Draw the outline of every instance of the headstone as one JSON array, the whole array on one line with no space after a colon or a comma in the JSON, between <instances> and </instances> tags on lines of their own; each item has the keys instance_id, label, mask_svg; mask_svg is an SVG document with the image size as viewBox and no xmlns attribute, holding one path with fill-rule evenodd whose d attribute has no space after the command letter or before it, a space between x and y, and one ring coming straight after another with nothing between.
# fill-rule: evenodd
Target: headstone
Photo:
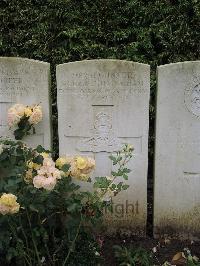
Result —
<instances>
[{"instance_id":1,"label":"headstone","mask_svg":"<svg viewBox=\"0 0 200 266\"><path fill-rule=\"evenodd\" d=\"M109 232L115 231L119 229L136 234L145 234L145 230L147 210L147 176L148 154L148 123L150 80L150 71L148 65L125 61L109 60L93 60L63 64L57 66L57 81L59 148L60 155L71 154L78 154L92 156L96 161L96 169L93 176L109 176L113 167L107 156L120 149L125 142L133 145L135 149L133 158L128 166L132 171L128 181L130 188L114 198L112 215L107 210L105 216L106 222L109 226Z\"/></svg>"},{"instance_id":2,"label":"headstone","mask_svg":"<svg viewBox=\"0 0 200 266\"><path fill-rule=\"evenodd\" d=\"M36 130L36 134L24 137L22 140L32 147L36 147L39 144L50 150L51 146L51 139L50 116L50 101L49 97L50 81L50 67L49 63L42 62L34 60L21 58L4 57L0 57L0 136L7 136L14 139L13 131L9 130L7 122L7 112L10 107L16 103L25 104L23 105L41 104L43 111L43 120L39 124L35 126Z\"/></svg>"},{"instance_id":3,"label":"headstone","mask_svg":"<svg viewBox=\"0 0 200 266\"><path fill-rule=\"evenodd\" d=\"M177 63L158 67L158 88L157 103L156 136L155 176L154 220L154 232L155 236L165 235L178 236L181 238L200 238L200 167L200 61L190 62Z\"/></svg>"}]
</instances>

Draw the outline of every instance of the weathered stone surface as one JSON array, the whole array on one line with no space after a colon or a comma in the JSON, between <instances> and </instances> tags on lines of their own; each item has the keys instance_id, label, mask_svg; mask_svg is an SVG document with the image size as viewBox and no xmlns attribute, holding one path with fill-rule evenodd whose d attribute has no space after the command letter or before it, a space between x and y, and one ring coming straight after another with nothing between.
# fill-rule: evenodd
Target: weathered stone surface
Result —
<instances>
[{"instance_id":1,"label":"weathered stone surface","mask_svg":"<svg viewBox=\"0 0 200 266\"><path fill-rule=\"evenodd\" d=\"M149 93L150 89L149 78L150 71L148 65L118 60L93 60L57 65L58 115L59 143L60 155L69 154L79 154L91 156L95 158L97 164L94 176L109 176L112 169L112 164L108 158L109 154L121 148L124 143L129 143L133 145L135 149L135 154L129 166L132 170L129 180L130 188L113 199L113 215L105 214L106 224L109 225L109 232L125 228L126 233L130 229L133 234L145 234L146 216L147 178L148 152L148 131Z\"/></svg>"},{"instance_id":2,"label":"weathered stone surface","mask_svg":"<svg viewBox=\"0 0 200 266\"><path fill-rule=\"evenodd\" d=\"M26 137L24 137L22 141L26 142L30 146L34 147L40 144L47 148L51 148L51 138L50 115L49 95L50 81L50 67L49 63L42 62L34 60L21 58L4 57L0 57L0 136L6 136L14 138L12 130L11 132L7 125L7 111L13 104L17 103L21 103L26 105L37 104L42 105L44 117L42 122L35 126L36 130L36 134Z\"/></svg>"},{"instance_id":3,"label":"weathered stone surface","mask_svg":"<svg viewBox=\"0 0 200 266\"><path fill-rule=\"evenodd\" d=\"M192 62L177 63L158 67L158 93L157 97L156 142L155 171L155 187L154 210L154 235L166 234L189 238L200 238L200 192L199 194L200 186L200 61Z\"/></svg>"}]
</instances>

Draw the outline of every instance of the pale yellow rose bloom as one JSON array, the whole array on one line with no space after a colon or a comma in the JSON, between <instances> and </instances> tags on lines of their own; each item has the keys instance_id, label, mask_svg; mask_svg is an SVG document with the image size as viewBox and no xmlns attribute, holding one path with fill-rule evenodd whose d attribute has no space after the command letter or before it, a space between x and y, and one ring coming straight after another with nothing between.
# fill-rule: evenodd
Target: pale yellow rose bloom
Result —
<instances>
[{"instance_id":1,"label":"pale yellow rose bloom","mask_svg":"<svg viewBox=\"0 0 200 266\"><path fill-rule=\"evenodd\" d=\"M0 199L0 201L1 203L6 205L8 206L12 206L16 203L17 197L15 195L11 194L9 194L3 193L3 194Z\"/></svg>"},{"instance_id":2,"label":"pale yellow rose bloom","mask_svg":"<svg viewBox=\"0 0 200 266\"><path fill-rule=\"evenodd\" d=\"M27 164L28 168L37 170L42 166L39 164L35 163L31 161L28 161Z\"/></svg>"},{"instance_id":3,"label":"pale yellow rose bloom","mask_svg":"<svg viewBox=\"0 0 200 266\"><path fill-rule=\"evenodd\" d=\"M39 154L44 158L48 158L49 157L49 153L43 152Z\"/></svg>"},{"instance_id":4,"label":"pale yellow rose bloom","mask_svg":"<svg viewBox=\"0 0 200 266\"><path fill-rule=\"evenodd\" d=\"M73 161L71 165L70 170L71 176L75 177L76 178L81 174L81 170L77 168L76 162Z\"/></svg>"},{"instance_id":5,"label":"pale yellow rose bloom","mask_svg":"<svg viewBox=\"0 0 200 266\"><path fill-rule=\"evenodd\" d=\"M88 160L88 167L91 168L95 168L95 160L92 158L87 158Z\"/></svg>"},{"instance_id":6,"label":"pale yellow rose bloom","mask_svg":"<svg viewBox=\"0 0 200 266\"><path fill-rule=\"evenodd\" d=\"M61 157L56 160L56 165L58 168L62 168L62 166L66 164L70 164L72 159L70 158L72 157Z\"/></svg>"},{"instance_id":7,"label":"pale yellow rose bloom","mask_svg":"<svg viewBox=\"0 0 200 266\"><path fill-rule=\"evenodd\" d=\"M134 149L133 145L129 144L127 144L125 151L130 152L132 152Z\"/></svg>"},{"instance_id":8,"label":"pale yellow rose bloom","mask_svg":"<svg viewBox=\"0 0 200 266\"><path fill-rule=\"evenodd\" d=\"M16 213L18 212L20 207L19 203L16 202L17 198L15 195L11 194L9 194L3 193L3 194L0 199L0 213L4 215L9 213L12 214Z\"/></svg>"},{"instance_id":9,"label":"pale yellow rose bloom","mask_svg":"<svg viewBox=\"0 0 200 266\"><path fill-rule=\"evenodd\" d=\"M16 212L20 212L19 211L20 206L19 203L16 203L16 205L12 206L11 210L10 208L10 213L13 214L18 213Z\"/></svg>"},{"instance_id":10,"label":"pale yellow rose bloom","mask_svg":"<svg viewBox=\"0 0 200 266\"><path fill-rule=\"evenodd\" d=\"M40 164L34 163L33 164L33 169L37 170L42 166Z\"/></svg>"},{"instance_id":11,"label":"pale yellow rose bloom","mask_svg":"<svg viewBox=\"0 0 200 266\"><path fill-rule=\"evenodd\" d=\"M15 104L12 108L14 109L17 114L17 115L22 116L24 115L24 111L25 107L23 104Z\"/></svg>"},{"instance_id":12,"label":"pale yellow rose bloom","mask_svg":"<svg viewBox=\"0 0 200 266\"><path fill-rule=\"evenodd\" d=\"M32 115L32 111L31 107L26 107L24 110L25 117L26 115L28 117Z\"/></svg>"},{"instance_id":13,"label":"pale yellow rose bloom","mask_svg":"<svg viewBox=\"0 0 200 266\"><path fill-rule=\"evenodd\" d=\"M24 178L24 181L27 183L31 183L33 178L33 176L32 169L28 169L28 172L27 170Z\"/></svg>"},{"instance_id":14,"label":"pale yellow rose bloom","mask_svg":"<svg viewBox=\"0 0 200 266\"><path fill-rule=\"evenodd\" d=\"M76 157L76 162L77 168L82 170L83 169L87 167L87 160L85 158L81 157Z\"/></svg>"},{"instance_id":15,"label":"pale yellow rose bloom","mask_svg":"<svg viewBox=\"0 0 200 266\"><path fill-rule=\"evenodd\" d=\"M29 120L30 124L38 124L42 119L43 115L42 111L42 107L40 106L34 106L33 109L31 116L30 115Z\"/></svg>"}]
</instances>

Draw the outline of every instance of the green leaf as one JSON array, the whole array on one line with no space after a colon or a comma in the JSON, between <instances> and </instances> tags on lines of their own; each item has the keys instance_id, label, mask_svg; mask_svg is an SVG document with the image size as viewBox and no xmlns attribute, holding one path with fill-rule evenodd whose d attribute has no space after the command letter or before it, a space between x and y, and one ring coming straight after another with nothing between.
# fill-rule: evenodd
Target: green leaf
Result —
<instances>
[{"instance_id":1,"label":"green leaf","mask_svg":"<svg viewBox=\"0 0 200 266\"><path fill-rule=\"evenodd\" d=\"M113 176L118 176L118 172L112 171L111 174Z\"/></svg>"},{"instance_id":2,"label":"green leaf","mask_svg":"<svg viewBox=\"0 0 200 266\"><path fill-rule=\"evenodd\" d=\"M112 155L110 155L109 158L110 160L115 161L117 159Z\"/></svg>"},{"instance_id":3,"label":"green leaf","mask_svg":"<svg viewBox=\"0 0 200 266\"><path fill-rule=\"evenodd\" d=\"M116 165L117 164L117 160L116 157L115 157L112 155L110 155L109 158L110 159L113 161L113 165Z\"/></svg>"},{"instance_id":4,"label":"green leaf","mask_svg":"<svg viewBox=\"0 0 200 266\"><path fill-rule=\"evenodd\" d=\"M14 132L14 135L16 140L20 140L24 137L25 133L20 129L16 129Z\"/></svg>"},{"instance_id":5,"label":"green leaf","mask_svg":"<svg viewBox=\"0 0 200 266\"><path fill-rule=\"evenodd\" d=\"M8 151L5 150L2 154L1 152L0 158L0 162L1 161L5 160L8 156L9 155Z\"/></svg>"},{"instance_id":6,"label":"green leaf","mask_svg":"<svg viewBox=\"0 0 200 266\"><path fill-rule=\"evenodd\" d=\"M29 118L25 116L21 118L18 124L19 129L24 130L24 129L28 130L29 129L30 131L31 126L28 121Z\"/></svg>"},{"instance_id":7,"label":"green leaf","mask_svg":"<svg viewBox=\"0 0 200 266\"><path fill-rule=\"evenodd\" d=\"M33 159L33 162L39 164L43 164L43 161L44 159L42 155L39 155Z\"/></svg>"},{"instance_id":8,"label":"green leaf","mask_svg":"<svg viewBox=\"0 0 200 266\"><path fill-rule=\"evenodd\" d=\"M40 145L38 145L36 149L37 152L40 153L45 152L45 149Z\"/></svg>"},{"instance_id":9,"label":"green leaf","mask_svg":"<svg viewBox=\"0 0 200 266\"><path fill-rule=\"evenodd\" d=\"M123 183L124 182L120 182L117 186L118 190L121 190Z\"/></svg>"},{"instance_id":10,"label":"green leaf","mask_svg":"<svg viewBox=\"0 0 200 266\"><path fill-rule=\"evenodd\" d=\"M122 186L122 188L123 190L127 190L129 187L129 185L126 185L126 184Z\"/></svg>"},{"instance_id":11,"label":"green leaf","mask_svg":"<svg viewBox=\"0 0 200 266\"><path fill-rule=\"evenodd\" d=\"M123 173L130 173L132 171L130 169L126 168L124 168L123 171Z\"/></svg>"},{"instance_id":12,"label":"green leaf","mask_svg":"<svg viewBox=\"0 0 200 266\"><path fill-rule=\"evenodd\" d=\"M63 172L67 172L70 168L70 164L64 164L61 169Z\"/></svg>"},{"instance_id":13,"label":"green leaf","mask_svg":"<svg viewBox=\"0 0 200 266\"><path fill-rule=\"evenodd\" d=\"M128 180L128 175L124 174L123 174L123 178L126 180Z\"/></svg>"},{"instance_id":14,"label":"green leaf","mask_svg":"<svg viewBox=\"0 0 200 266\"><path fill-rule=\"evenodd\" d=\"M94 187L97 188L106 188L110 185L111 181L109 179L108 181L106 177L97 177L95 178L96 180L95 184L94 182Z\"/></svg>"},{"instance_id":15,"label":"green leaf","mask_svg":"<svg viewBox=\"0 0 200 266\"><path fill-rule=\"evenodd\" d=\"M112 184L111 188L114 190L116 189L116 184Z\"/></svg>"}]
</instances>

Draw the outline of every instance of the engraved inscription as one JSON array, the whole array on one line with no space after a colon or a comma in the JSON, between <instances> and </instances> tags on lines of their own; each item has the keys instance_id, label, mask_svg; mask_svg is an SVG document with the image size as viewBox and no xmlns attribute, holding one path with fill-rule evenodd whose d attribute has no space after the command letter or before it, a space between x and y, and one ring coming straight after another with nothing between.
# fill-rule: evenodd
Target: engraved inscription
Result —
<instances>
[{"instance_id":1,"label":"engraved inscription","mask_svg":"<svg viewBox=\"0 0 200 266\"><path fill-rule=\"evenodd\" d=\"M0 64L0 97L6 97L13 100L16 100L16 97L26 96L25 97L30 95L30 93L35 95L40 93L40 94L44 93L41 90L41 86L46 80L45 73L45 69L44 71L43 66L31 64L27 64L26 62L14 61L12 63L8 61L4 63ZM34 79L33 78L34 76L38 78Z\"/></svg>"},{"instance_id":2,"label":"engraved inscription","mask_svg":"<svg viewBox=\"0 0 200 266\"><path fill-rule=\"evenodd\" d=\"M17 76L17 77L6 76L2 76L1 78L0 76L0 96L23 96L23 95L27 96L31 93L38 94L39 92L39 87L31 86L30 85L30 84L25 85L23 81L22 77Z\"/></svg>"},{"instance_id":3,"label":"engraved inscription","mask_svg":"<svg viewBox=\"0 0 200 266\"><path fill-rule=\"evenodd\" d=\"M0 126L5 126L6 128L7 124L7 111L9 108L13 103L11 102L0 102Z\"/></svg>"},{"instance_id":4,"label":"engraved inscription","mask_svg":"<svg viewBox=\"0 0 200 266\"><path fill-rule=\"evenodd\" d=\"M188 110L192 113L197 116L200 116L200 83L199 83L192 88L185 91L185 103Z\"/></svg>"},{"instance_id":5,"label":"engraved inscription","mask_svg":"<svg viewBox=\"0 0 200 266\"><path fill-rule=\"evenodd\" d=\"M21 87L17 86L13 87L3 86L5 87L0 87L0 96L27 96L31 93L32 94L38 94L39 92L39 88L27 86L26 87L24 86L19 86Z\"/></svg>"},{"instance_id":6,"label":"engraved inscription","mask_svg":"<svg viewBox=\"0 0 200 266\"><path fill-rule=\"evenodd\" d=\"M3 78L0 78L0 83L14 83L14 84L18 83L22 83L22 79L20 78L5 77L1 77Z\"/></svg>"},{"instance_id":7,"label":"engraved inscription","mask_svg":"<svg viewBox=\"0 0 200 266\"><path fill-rule=\"evenodd\" d=\"M60 88L58 89L59 93L82 94L95 94L103 96L104 95L109 95L110 90L112 90L114 94L125 93L145 93L146 91L144 87L143 80L137 78L133 72L108 72L104 73L95 71L91 73L83 72L73 73L69 74L70 76L63 81Z\"/></svg>"}]
</instances>

